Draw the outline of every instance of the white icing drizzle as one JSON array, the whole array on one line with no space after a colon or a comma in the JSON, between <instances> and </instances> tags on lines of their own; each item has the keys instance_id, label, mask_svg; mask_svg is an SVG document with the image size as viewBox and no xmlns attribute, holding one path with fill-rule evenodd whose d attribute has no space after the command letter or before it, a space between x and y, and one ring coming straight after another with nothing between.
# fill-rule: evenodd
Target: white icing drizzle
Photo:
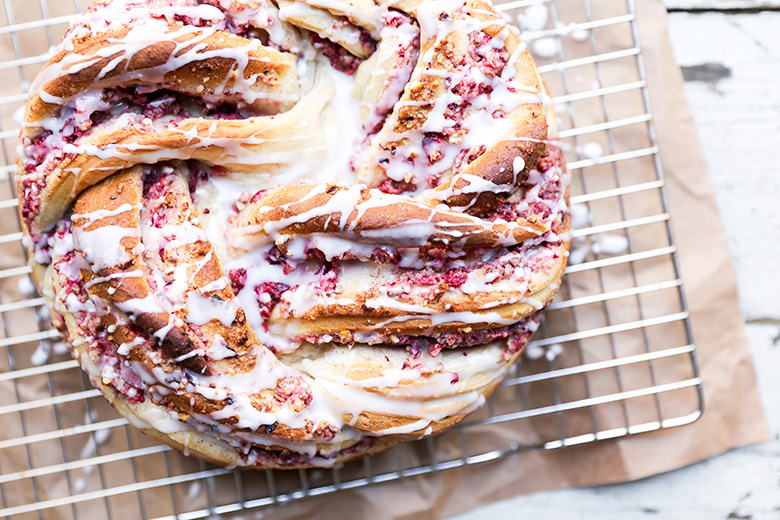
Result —
<instances>
[{"instance_id":1,"label":"white icing drizzle","mask_svg":"<svg viewBox=\"0 0 780 520\"><path fill-rule=\"evenodd\" d=\"M85 231L78 228L74 229L75 234L76 246L82 253L94 272L96 273L103 269L117 266L130 261L131 257L121 242L124 238L133 238L141 236L140 231L134 228L127 228L116 226L102 226L89 231Z\"/></svg>"},{"instance_id":2,"label":"white icing drizzle","mask_svg":"<svg viewBox=\"0 0 780 520\"><path fill-rule=\"evenodd\" d=\"M218 6L186 0L168 2L116 0L78 20L62 47L73 49L76 38L120 28L127 32L88 56L72 52L43 71L30 90L46 103L62 106L57 116L32 124L52 133L42 141L60 154L80 154L148 163L191 158L194 150L209 147L224 149L220 161L231 166L227 175L214 176L194 187L196 217L187 213L182 224L129 228L99 223L142 208L128 204L69 217L80 225L29 246L43 265L51 262L59 280L55 308L73 315L81 326L116 309L122 313L105 332L110 334L145 313L168 315L168 322L148 339L141 335L116 346L116 353L80 356L80 364L94 381L113 386L132 400L140 393L149 400L132 404L134 424L170 433L191 429L204 432L213 442L235 448L252 460L251 445L284 449L306 456L309 463L329 465L327 456L370 436L431 434L439 421L471 411L485 402L480 381L495 381L506 374L506 340L436 354L397 347L339 346L333 337L315 346L300 335L301 325L320 309L345 309L356 306L377 311L374 323L355 336L370 343L388 341L384 328L419 319L433 328L450 324L534 327L532 320L490 309L511 302L523 302L539 310L544 304L532 296L546 276L534 269L554 266L557 237L549 231L512 250L500 246L479 256L452 249L436 271L414 246L423 246L434 232L434 222L446 207L430 206L430 217L363 234L383 246L325 234L282 237L280 229L339 212L341 229L350 230L368 212L400 200L377 189L364 201L360 191L377 183L359 167L367 152L391 141L405 139L394 154L386 150L371 159L389 159L382 172L390 179L417 183L416 195L430 188L427 175L450 175L463 155L515 136L510 113L523 104L539 103L543 95L517 81L515 65L526 47L520 43L493 77L476 67L452 70L413 68L411 57L399 58L421 39L425 62L454 30L466 34L498 27L497 34L473 50L484 55L502 49L515 30L493 15L486 23L465 15L464 0L428 0L415 9L416 24L387 25L388 9L358 0L313 0L291 3L220 1ZM169 72L209 58L231 59L235 66L221 86L202 96L208 102L296 101L299 97L257 91L257 75L248 75L249 52L261 49L260 41L251 37L244 47L208 50L204 40L243 24L264 31L271 45L296 54L302 96L293 109L263 120L286 131L252 134L241 140L220 136L217 123L167 114L151 119L134 107L115 115L102 97L103 85L140 81L157 89ZM226 370L200 373L167 368L165 355L147 345L162 341L173 328L217 322L231 328L241 309L260 342L248 356L255 361L252 371ZM346 47L363 45L361 31L391 42L398 61L386 68L370 70L371 60L360 66L379 81L383 93L374 99L353 91L353 78L332 68L290 24L312 16L342 21L319 35ZM327 182L349 185L321 207L262 226L269 238L260 244L248 236L253 230L231 226L236 212L259 190L301 183L318 184L302 200L324 193ZM409 100L397 102L409 81L419 81L424 74L441 78L445 91L434 100L415 134L381 133L366 139L366 133L389 113L421 105ZM100 128L101 132L130 127L150 132L169 128L187 143L176 149L125 143L97 146L82 138L69 142L76 128L87 127L98 113L112 113ZM444 292L472 297L493 296L480 311L441 310L429 296L431 284L417 283L411 273L438 274L446 269L463 268L463 279ZM550 222L567 212L565 200L545 201L542 187L566 178L559 167L530 173L517 212L537 203L550 210ZM51 80L85 69L106 58L93 89L63 100L44 89ZM156 403L171 395L189 394L228 404L209 414L191 413L188 425ZM113 282L109 296L124 279L145 278L152 290L147 296L111 302L85 292L100 283ZM201 356L217 363L237 357L227 335L216 334L172 361L179 363ZM508 189L469 172L461 174L459 187L426 194L428 201L443 201L456 194L505 193ZM151 253L190 246L210 242L214 251L163 272ZM281 400L278 408L258 409L254 397L288 382L307 399L298 410ZM162 41L174 45L167 63L135 73L126 69L133 57ZM442 146L442 158L425 165L424 134L447 132L459 124L465 136ZM413 418L408 423L376 431L358 431L360 416L368 412ZM334 436L326 439L313 433L300 442L289 442L272 433L276 423L308 432L326 424ZM226 274L193 289L195 275L216 259ZM467 99L454 88L468 80L491 88ZM116 270L146 250L144 268ZM82 269L117 271L80 283ZM470 106L457 122L447 108L465 102ZM151 362L129 361L130 352L144 347ZM510 166L516 182L527 164L518 156ZM385 355L372 365L373 373L359 372L365 357ZM59 157L40 163L32 176L43 174ZM142 244L130 252L122 240L141 237ZM75 344L96 342L87 327ZM226 299L213 293L225 292L233 282L237 297ZM34 151L28 141L22 148L23 160L29 162ZM394 258L388 266L372 260L378 253ZM174 23L182 17L201 22L205 27ZM486 226L520 226L496 218ZM321 253L330 266L309 256L313 250ZM360 287L371 286L370 297L360 299ZM193 173L181 165L182 179ZM451 229L453 242L463 233ZM393 114L383 128L393 128ZM395 283L408 274L408 284Z\"/></svg>"},{"instance_id":3,"label":"white icing drizzle","mask_svg":"<svg viewBox=\"0 0 780 520\"><path fill-rule=\"evenodd\" d=\"M198 325L202 325L214 319L220 321L223 325L228 326L232 325L235 319L239 306L235 300L222 301L215 298L203 296L194 292L188 293L186 306L188 312L187 317L189 321Z\"/></svg>"},{"instance_id":4,"label":"white icing drizzle","mask_svg":"<svg viewBox=\"0 0 780 520\"><path fill-rule=\"evenodd\" d=\"M84 219L88 220L85 226L108 217L116 216L130 211L140 209L140 206L134 206L126 203L113 210L99 209L86 214L75 214L71 215L71 220Z\"/></svg>"},{"instance_id":5,"label":"white icing drizzle","mask_svg":"<svg viewBox=\"0 0 780 520\"><path fill-rule=\"evenodd\" d=\"M138 278L143 277L143 272L140 270L134 270L126 272L120 272L112 273L106 276L93 278L88 282L83 286L87 289L97 284L106 282L117 279Z\"/></svg>"}]
</instances>

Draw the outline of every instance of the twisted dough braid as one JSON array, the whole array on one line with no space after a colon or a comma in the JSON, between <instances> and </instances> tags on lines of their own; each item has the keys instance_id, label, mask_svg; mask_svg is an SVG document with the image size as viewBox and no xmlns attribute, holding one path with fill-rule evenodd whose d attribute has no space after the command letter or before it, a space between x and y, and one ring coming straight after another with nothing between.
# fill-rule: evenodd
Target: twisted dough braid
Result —
<instances>
[{"instance_id":1,"label":"twisted dough braid","mask_svg":"<svg viewBox=\"0 0 780 520\"><path fill-rule=\"evenodd\" d=\"M52 310L53 321L92 380L124 415L156 439L216 463L261 467L299 467L334 464L449 428L478 406L506 374L537 325L539 310L555 295L568 253L568 178L554 136L554 116L536 67L516 31L481 0L305 0L116 0L95 2L73 27L32 85L21 138L18 185L21 215L33 271Z\"/></svg>"}]
</instances>

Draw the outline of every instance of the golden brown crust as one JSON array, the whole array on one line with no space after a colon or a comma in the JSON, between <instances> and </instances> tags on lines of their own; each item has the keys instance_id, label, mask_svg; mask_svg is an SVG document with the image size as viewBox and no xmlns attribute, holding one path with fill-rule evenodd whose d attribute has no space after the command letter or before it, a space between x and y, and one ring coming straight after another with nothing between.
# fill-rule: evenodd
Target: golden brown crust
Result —
<instances>
[{"instance_id":1,"label":"golden brown crust","mask_svg":"<svg viewBox=\"0 0 780 520\"><path fill-rule=\"evenodd\" d=\"M437 312L471 313L468 323L455 320L444 323L436 323L437 310L431 311L431 317L421 316L397 322L391 318L408 315L396 307L387 306L374 309L361 304L334 306L329 308L315 307L306 314L287 321L281 317L276 318L277 322L292 327L303 337L309 336L330 335L345 337L345 333L361 332L370 331L380 331L383 337L398 335L417 335L451 333L468 334L475 331L495 328L497 317L509 321L518 321L531 315L554 298L558 291L565 264L561 261L556 276L542 289L529 296L522 292L509 300L518 299L522 301L495 306L481 311L477 305L464 303L450 311L441 310ZM534 304L529 304L527 300L534 300ZM446 302L438 305L444 307Z\"/></svg>"},{"instance_id":2,"label":"golden brown crust","mask_svg":"<svg viewBox=\"0 0 780 520\"><path fill-rule=\"evenodd\" d=\"M292 100L286 101L260 96L251 108L263 113L274 114L291 108L298 93L294 59L291 55L263 46L247 49L248 39L222 31L203 37L191 32L163 41L150 41L128 59L123 57L126 51L120 44L134 28L128 27L121 30L112 30L97 34L89 33L75 39L73 49L62 50L50 59L44 68L55 66L69 56L82 55L84 59L75 63L69 63L63 72L41 87L49 99L67 100L82 92L93 89L149 84L148 76L160 75L161 82L174 91L200 96L213 95L220 91L233 89L237 82L230 74L236 67L236 58L215 56L196 61L162 74L156 71L166 66L173 56L185 53L197 44L199 52L207 55L234 49L246 54L248 61L242 72L244 80L252 79L251 89L257 94L271 93L291 95ZM25 116L28 125L55 116L61 108L61 102L48 103L37 93L28 103ZM25 126L23 136L33 138L43 128L34 126ZM182 24L170 26L170 32L175 33L182 28ZM106 56L105 50L116 46L116 52ZM191 39L198 43L188 43Z\"/></svg>"},{"instance_id":3,"label":"golden brown crust","mask_svg":"<svg viewBox=\"0 0 780 520\"><path fill-rule=\"evenodd\" d=\"M257 202L247 205L241 212L235 222L236 233L243 241L264 241L268 235L267 231L270 227L278 234L304 236L316 234L329 234L365 243L403 247L433 247L494 248L506 243L514 244L540 236L550 229L539 221L519 220L512 223L502 222L488 222L454 210L433 207L409 197L388 196L376 190L347 188L334 185L296 185L273 189ZM430 223L430 229L422 236L415 236L406 231L404 225L417 222ZM316 211L324 207L335 208L326 212Z\"/></svg>"}]
</instances>

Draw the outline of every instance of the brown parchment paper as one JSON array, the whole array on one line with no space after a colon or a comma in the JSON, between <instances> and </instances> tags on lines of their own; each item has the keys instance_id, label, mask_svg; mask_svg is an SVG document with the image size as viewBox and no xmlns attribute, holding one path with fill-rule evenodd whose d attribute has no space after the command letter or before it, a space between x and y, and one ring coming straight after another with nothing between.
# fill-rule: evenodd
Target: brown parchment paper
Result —
<instances>
[{"instance_id":1,"label":"brown parchment paper","mask_svg":"<svg viewBox=\"0 0 780 520\"><path fill-rule=\"evenodd\" d=\"M699 420L687 426L552 451L518 451L498 461L334 493L257 510L263 518L285 519L322 518L422 519L439 518L519 494L548 489L629 481L674 469L738 446L763 440L768 436L757 392L751 358L736 297L736 283L727 246L682 88L682 79L667 38L665 10L660 0L637 0L637 17L679 258L704 389L705 411ZM158 453L80 473L56 474L38 478L35 491L23 483L4 487L8 506L83 492L193 472L207 467L173 453ZM122 494L106 502L93 501L71 508L48 509L43 518L133 518L171 514L166 504L176 492L182 502L204 501L203 494L226 492L230 488L221 481L205 490L196 487ZM134 431L124 439L118 433L90 452L88 436L40 442L26 450L0 449L0 474L55 464L68 460L138 448L154 450L155 444ZM69 403L56 418L46 409L5 416L1 440L117 417L98 395L89 409L82 403ZM470 449L477 453L511 445L536 446L557 437L559 425L553 415L526 422L479 427L469 439ZM49 379L0 380L0 406L89 390L71 371ZM656 405L650 398L632 400L621 413L619 405L595 407L591 412L602 429L621 426L627 409L636 424L654 419ZM616 324L676 311L663 298L646 297L640 314L635 305L609 306L609 316ZM576 324L568 314L560 313L549 319L550 334L605 326L603 314L598 312L578 314ZM46 51L47 39L21 35L18 43L0 33L0 58L4 61L20 57L13 48L21 48L24 56ZM555 362L567 367L602 360L603 340L582 341L582 359L570 348ZM3 326L6 336L36 333L39 325L29 309L7 319ZM665 228L661 225L631 232L632 247L643 250L664 245ZM636 76L634 60L605 64L600 73L617 84ZM565 128L599 123L599 108L586 105L583 113L560 111ZM595 283L593 271L568 276L567 297L591 294ZM673 277L668 261L640 265L637 284ZM610 120L631 116L643 102L641 96L616 96L617 104L608 108ZM657 383L691 378L684 363L656 363ZM568 436L592 431L587 409L561 417ZM574 193L615 187L602 168L586 172L587 186L575 184ZM684 332L679 325L645 330L653 343L668 335L668 346L684 345ZM664 396L663 409L671 416L692 410L692 393ZM600 54L626 47L625 35L606 27L598 36ZM540 383L528 386L528 408L551 405L551 388ZM660 212L658 199L636 197L623 218ZM603 0L593 5L595 19L625 14L625 1ZM625 184L655 180L652 159L638 160ZM625 333L613 347L619 356L641 353L639 333ZM623 268L601 272L603 290L620 289L629 273ZM613 376L594 376L588 381L595 396L618 392ZM646 372L626 366L623 373L625 389L650 386ZM19 82L12 69L0 72L0 96L18 95ZM618 209L609 200L594 209L594 224L614 222ZM0 249L0 270L21 265L20 248ZM0 281L4 303L21 300L15 276ZM617 144L633 151L650 145L633 134L615 132ZM17 230L12 207L0 212L0 231L11 234ZM511 409L518 395L503 387L495 396L496 407ZM584 390L575 383L558 389L565 402L582 398ZM26 369L36 343L10 348ZM41 15L24 10L24 0L12 0L19 23ZM0 120L7 129L16 105L0 105ZM50 16L67 14L66 3L50 2ZM13 156L14 138L3 139L5 157ZM554 96L562 93L563 84L548 79ZM41 65L24 65L28 82ZM585 71L571 76L572 81L592 81ZM256 483L244 471L244 488L250 490ZM564 0L555 3L559 9L582 2ZM1 187L3 201L11 196L10 187ZM211 502L226 503L242 499L233 496ZM0 373L13 368L0 358ZM55 355L50 362L68 360L67 355ZM411 455L425 460L421 449Z\"/></svg>"}]
</instances>

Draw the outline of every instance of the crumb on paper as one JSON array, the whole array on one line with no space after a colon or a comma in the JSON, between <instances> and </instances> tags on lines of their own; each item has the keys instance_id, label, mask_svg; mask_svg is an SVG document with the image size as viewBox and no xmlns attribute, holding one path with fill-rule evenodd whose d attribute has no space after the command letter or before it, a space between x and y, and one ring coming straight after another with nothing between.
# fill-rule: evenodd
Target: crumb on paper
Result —
<instances>
[{"instance_id":1,"label":"crumb on paper","mask_svg":"<svg viewBox=\"0 0 780 520\"><path fill-rule=\"evenodd\" d=\"M589 35L589 31L582 29L577 29L572 31L570 35L572 39L576 42L583 42L588 39Z\"/></svg>"},{"instance_id":2,"label":"crumb on paper","mask_svg":"<svg viewBox=\"0 0 780 520\"><path fill-rule=\"evenodd\" d=\"M590 245L583 239L579 238L575 240L579 243L575 244L572 240L572 246L569 252L568 259L568 265L574 265L583 263L587 257L590 251Z\"/></svg>"},{"instance_id":3,"label":"crumb on paper","mask_svg":"<svg viewBox=\"0 0 780 520\"><path fill-rule=\"evenodd\" d=\"M556 343L548 346L546 350L545 355L546 359L550 362L554 361L563 351L563 348L561 344Z\"/></svg>"},{"instance_id":4,"label":"crumb on paper","mask_svg":"<svg viewBox=\"0 0 780 520\"><path fill-rule=\"evenodd\" d=\"M106 428L95 430L94 435L95 441L97 445L102 445L106 443L109 439L111 434L111 430Z\"/></svg>"},{"instance_id":5,"label":"crumb on paper","mask_svg":"<svg viewBox=\"0 0 780 520\"><path fill-rule=\"evenodd\" d=\"M21 106L14 111L12 117L12 121L17 125L22 126L24 118L25 106Z\"/></svg>"},{"instance_id":6,"label":"crumb on paper","mask_svg":"<svg viewBox=\"0 0 780 520\"><path fill-rule=\"evenodd\" d=\"M73 487L73 491L76 493L80 493L86 489L86 481L83 479L79 478L74 482Z\"/></svg>"},{"instance_id":7,"label":"crumb on paper","mask_svg":"<svg viewBox=\"0 0 780 520\"><path fill-rule=\"evenodd\" d=\"M594 159L603 156L603 150L602 146L598 143L594 142L588 142L581 146L579 150L580 154L586 158L590 159Z\"/></svg>"},{"instance_id":8,"label":"crumb on paper","mask_svg":"<svg viewBox=\"0 0 780 520\"><path fill-rule=\"evenodd\" d=\"M543 358L550 362L554 361L563 351L563 346L557 343L547 346L534 346L526 348L524 352L524 358L530 361L534 361Z\"/></svg>"},{"instance_id":9,"label":"crumb on paper","mask_svg":"<svg viewBox=\"0 0 780 520\"><path fill-rule=\"evenodd\" d=\"M95 442L93 436L90 435L87 440L80 453L80 458L85 459L93 457L96 453L97 447Z\"/></svg>"},{"instance_id":10,"label":"crumb on paper","mask_svg":"<svg viewBox=\"0 0 780 520\"><path fill-rule=\"evenodd\" d=\"M98 418L97 413L94 409L89 409L85 414L85 418L84 420L85 424L91 424L97 422Z\"/></svg>"},{"instance_id":11,"label":"crumb on paper","mask_svg":"<svg viewBox=\"0 0 780 520\"><path fill-rule=\"evenodd\" d=\"M68 349L66 344L61 341L57 341L52 343L52 352L57 355L63 355L68 353Z\"/></svg>"},{"instance_id":12,"label":"crumb on paper","mask_svg":"<svg viewBox=\"0 0 780 520\"><path fill-rule=\"evenodd\" d=\"M540 58L552 58L556 56L558 51L558 46L556 40L551 37L544 37L532 42L532 48L534 55Z\"/></svg>"},{"instance_id":13,"label":"crumb on paper","mask_svg":"<svg viewBox=\"0 0 780 520\"><path fill-rule=\"evenodd\" d=\"M584 204L573 204L571 208L572 228L577 229L586 227L591 224L592 217L589 208Z\"/></svg>"},{"instance_id":14,"label":"crumb on paper","mask_svg":"<svg viewBox=\"0 0 780 520\"><path fill-rule=\"evenodd\" d=\"M524 357L529 360L533 361L539 359L545 355L545 351L544 347L534 346L533 347L529 347L525 349L524 353Z\"/></svg>"},{"instance_id":15,"label":"crumb on paper","mask_svg":"<svg viewBox=\"0 0 780 520\"><path fill-rule=\"evenodd\" d=\"M30 360L31 364L35 366L41 366L45 364L49 361L51 354L51 348L50 344L46 341L41 341L36 349L33 353Z\"/></svg>"},{"instance_id":16,"label":"crumb on paper","mask_svg":"<svg viewBox=\"0 0 780 520\"><path fill-rule=\"evenodd\" d=\"M521 16L520 21L524 29L528 31L542 31L547 25L549 14L549 8L544 4L535 4L526 8Z\"/></svg>"},{"instance_id":17,"label":"crumb on paper","mask_svg":"<svg viewBox=\"0 0 780 520\"><path fill-rule=\"evenodd\" d=\"M186 499L184 500L190 501L194 500L200 495L202 488L202 484L198 481L193 481L190 485L187 492Z\"/></svg>"},{"instance_id":18,"label":"crumb on paper","mask_svg":"<svg viewBox=\"0 0 780 520\"><path fill-rule=\"evenodd\" d=\"M28 275L19 279L17 283L17 289L20 294L25 297L30 297L36 294L37 292L35 285Z\"/></svg>"},{"instance_id":19,"label":"crumb on paper","mask_svg":"<svg viewBox=\"0 0 780 520\"><path fill-rule=\"evenodd\" d=\"M624 236L620 235L608 234L599 236L595 244L592 245L593 252L597 254L616 255L621 254L627 251L629 246L628 239Z\"/></svg>"}]
</instances>

